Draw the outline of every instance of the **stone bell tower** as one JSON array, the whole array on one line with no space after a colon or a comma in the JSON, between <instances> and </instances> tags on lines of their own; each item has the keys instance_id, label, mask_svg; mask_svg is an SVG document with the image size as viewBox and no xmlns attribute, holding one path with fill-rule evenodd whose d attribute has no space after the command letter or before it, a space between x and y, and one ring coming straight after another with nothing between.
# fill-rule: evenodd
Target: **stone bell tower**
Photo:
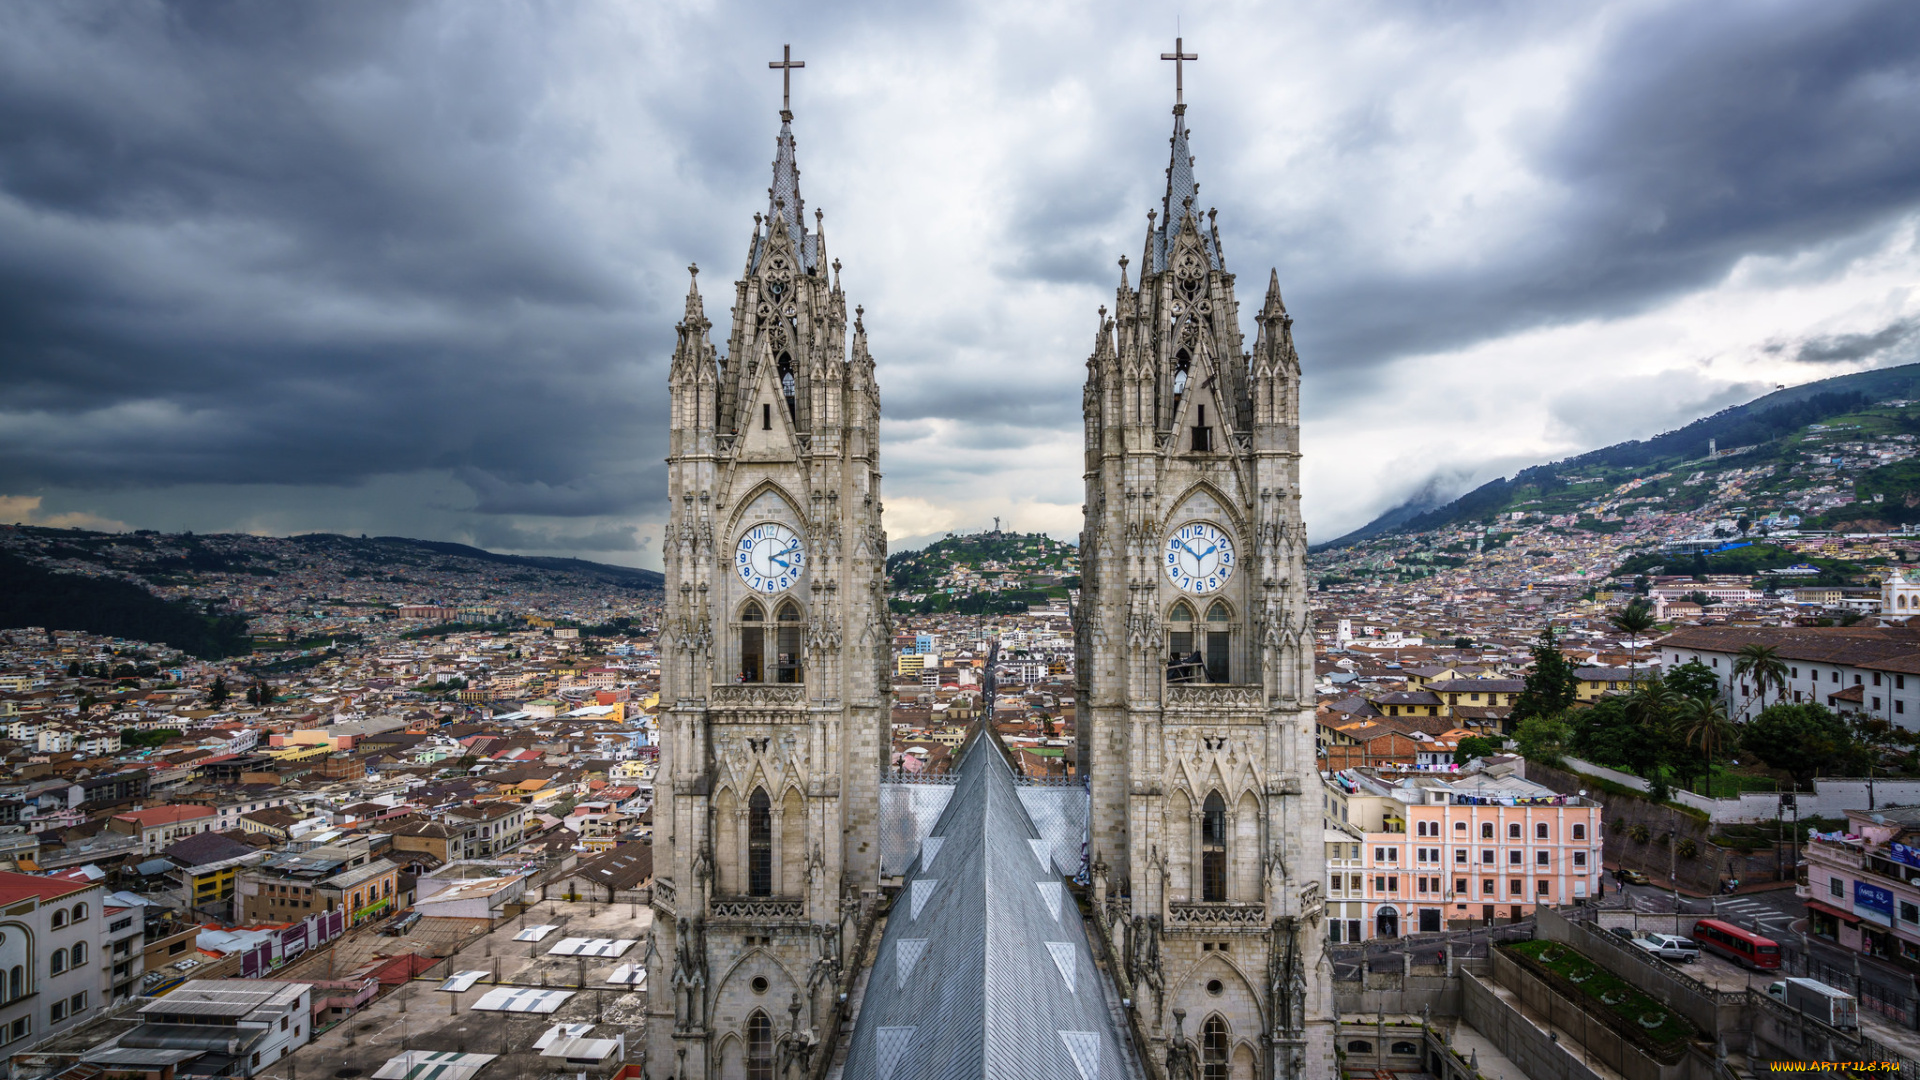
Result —
<instances>
[{"instance_id":1,"label":"stone bell tower","mask_svg":"<svg viewBox=\"0 0 1920 1080\"><path fill-rule=\"evenodd\" d=\"M1256 314L1250 350L1213 210L1202 213L1178 86L1164 201L1150 216L1135 289L1124 257L1112 312L1101 310L1085 385L1085 523L1080 545L1083 587L1077 617L1081 758L1091 777L1090 847L1097 907L1154 1069L1243 1078L1335 1076L1330 975L1323 965L1321 807L1314 744L1312 636L1304 586L1306 538L1299 507L1299 364L1275 271ZM1178 44L1168 60L1191 61Z\"/></svg>"},{"instance_id":2,"label":"stone bell tower","mask_svg":"<svg viewBox=\"0 0 1920 1080\"><path fill-rule=\"evenodd\" d=\"M851 987L854 944L869 924L879 883L878 786L888 740L888 650L878 450L879 397L858 308L850 329L837 261L829 263L818 211L810 230L800 192L790 109L784 100L767 212L756 217L742 276L735 284L727 352L716 351L698 287L690 286L670 370L669 526L663 546L667 598L661 637L660 761L655 783L656 880L650 941L647 1074L656 1080L784 1075L793 1062L808 1071L828 1052L842 994ZM774 68L798 69L789 52Z\"/></svg>"}]
</instances>

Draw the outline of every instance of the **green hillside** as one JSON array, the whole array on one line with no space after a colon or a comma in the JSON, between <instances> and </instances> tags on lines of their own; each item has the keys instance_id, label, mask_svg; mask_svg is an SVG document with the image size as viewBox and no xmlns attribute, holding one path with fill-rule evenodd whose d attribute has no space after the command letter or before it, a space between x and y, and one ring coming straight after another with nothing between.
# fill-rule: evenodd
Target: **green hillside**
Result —
<instances>
[{"instance_id":1,"label":"green hillside","mask_svg":"<svg viewBox=\"0 0 1920 1080\"><path fill-rule=\"evenodd\" d=\"M1784 498L1821 481L1817 459L1830 451L1854 485L1859 504L1808 517L1804 527L1874 528L1920 521L1920 466L1908 461L1876 466L1874 460L1847 461L1846 443L1920 434L1920 405L1907 403L1920 397L1920 363L1832 378L1782 390L1649 439L1624 442L1491 481L1445 504L1423 509L1417 504L1395 507L1364 527L1321 547L1341 547L1379 535L1424 532L1456 525L1490 523L1499 515L1522 511L1550 516L1581 513L1628 481L1644 480L1631 500L1674 511L1692 509L1704 503L1725 474L1740 470L1742 490L1752 497ZM1609 531L1597 518L1583 524L1594 531ZM1709 445L1717 446L1720 456L1708 459ZM1753 476L1773 465L1770 475Z\"/></svg>"},{"instance_id":2,"label":"green hillside","mask_svg":"<svg viewBox=\"0 0 1920 1080\"><path fill-rule=\"evenodd\" d=\"M186 603L163 600L136 585L117 579L55 572L11 554L0 552L0 628L38 627L75 631L165 644L206 660L250 653L251 645L245 616L211 616Z\"/></svg>"},{"instance_id":3,"label":"green hillside","mask_svg":"<svg viewBox=\"0 0 1920 1080\"><path fill-rule=\"evenodd\" d=\"M1027 606L1066 598L1068 589L1078 586L1077 548L1043 535L993 531L966 535L951 534L919 550L894 552L886 562L893 610L907 612L952 611L965 614L987 614L1024 611Z\"/></svg>"}]
</instances>

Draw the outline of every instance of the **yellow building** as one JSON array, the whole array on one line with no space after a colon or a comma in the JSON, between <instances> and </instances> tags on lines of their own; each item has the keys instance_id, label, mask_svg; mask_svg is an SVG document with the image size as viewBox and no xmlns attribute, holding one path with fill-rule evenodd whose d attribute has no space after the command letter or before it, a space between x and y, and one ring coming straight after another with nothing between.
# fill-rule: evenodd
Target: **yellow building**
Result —
<instances>
[{"instance_id":1,"label":"yellow building","mask_svg":"<svg viewBox=\"0 0 1920 1080\"><path fill-rule=\"evenodd\" d=\"M1636 675L1643 680L1646 676L1645 671L1635 672L1628 668L1576 668L1575 675L1579 681L1577 685L1577 700L1582 703L1591 703L1607 693L1623 693L1632 690Z\"/></svg>"},{"instance_id":2,"label":"yellow building","mask_svg":"<svg viewBox=\"0 0 1920 1080\"><path fill-rule=\"evenodd\" d=\"M229 900L233 897L236 877L239 870L244 868L245 860L229 860L224 862L191 868L185 871L195 906Z\"/></svg>"}]
</instances>

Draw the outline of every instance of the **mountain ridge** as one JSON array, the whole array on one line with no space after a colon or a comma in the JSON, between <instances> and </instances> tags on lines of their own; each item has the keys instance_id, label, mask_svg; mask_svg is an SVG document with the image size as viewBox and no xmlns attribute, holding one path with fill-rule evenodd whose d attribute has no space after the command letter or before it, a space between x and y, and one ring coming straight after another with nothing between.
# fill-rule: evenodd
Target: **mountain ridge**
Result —
<instances>
[{"instance_id":1,"label":"mountain ridge","mask_svg":"<svg viewBox=\"0 0 1920 1080\"><path fill-rule=\"evenodd\" d=\"M1838 416L1882 399L1920 395L1920 363L1837 376L1781 389L1643 440L1628 440L1544 464L1526 467L1509 477L1496 477L1446 502L1423 501L1418 495L1380 514L1360 528L1309 549L1316 552L1334 550L1385 535L1423 532L1500 513L1527 492L1550 491L1562 485L1558 473L1600 467L1649 473L1690 460L1705 460L1712 439L1722 454L1772 443L1823 419Z\"/></svg>"}]
</instances>

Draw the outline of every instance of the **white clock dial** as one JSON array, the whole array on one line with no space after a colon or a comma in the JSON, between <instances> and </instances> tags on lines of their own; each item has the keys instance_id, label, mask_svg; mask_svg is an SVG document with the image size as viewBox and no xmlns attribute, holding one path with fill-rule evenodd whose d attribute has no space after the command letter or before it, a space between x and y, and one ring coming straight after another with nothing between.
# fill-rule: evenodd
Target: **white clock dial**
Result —
<instances>
[{"instance_id":1,"label":"white clock dial","mask_svg":"<svg viewBox=\"0 0 1920 1080\"><path fill-rule=\"evenodd\" d=\"M799 581L805 562L804 548L798 536L786 526L776 523L765 523L754 527L743 534L736 546L736 572L749 588L762 593L771 594L788 589Z\"/></svg>"},{"instance_id":2,"label":"white clock dial","mask_svg":"<svg viewBox=\"0 0 1920 1080\"><path fill-rule=\"evenodd\" d=\"M1235 569L1235 550L1231 539L1227 533L1208 523L1197 522L1182 526L1168 539L1164 554L1165 569L1170 581L1180 590L1193 594L1204 594L1217 591L1229 581Z\"/></svg>"}]
</instances>

